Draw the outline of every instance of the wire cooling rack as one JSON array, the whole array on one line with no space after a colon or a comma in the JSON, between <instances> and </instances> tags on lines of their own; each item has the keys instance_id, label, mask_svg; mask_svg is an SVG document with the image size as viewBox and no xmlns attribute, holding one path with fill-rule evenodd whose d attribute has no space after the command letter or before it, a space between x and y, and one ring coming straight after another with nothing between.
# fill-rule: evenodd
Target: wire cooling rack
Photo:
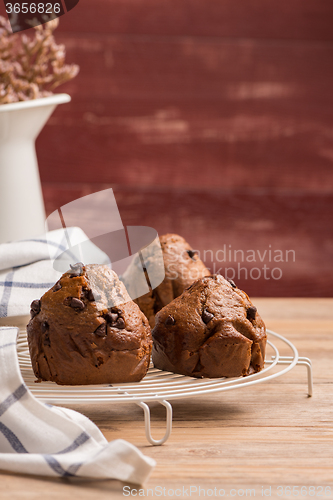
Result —
<instances>
[{"instance_id":1,"label":"wire cooling rack","mask_svg":"<svg viewBox=\"0 0 333 500\"><path fill-rule=\"evenodd\" d=\"M298 365L306 365L308 380L308 396L312 396L313 384L311 361L307 358L299 357L297 349L289 340L277 333L267 329L268 339L267 351L271 350L270 358L266 355L264 370L246 377L210 379L198 379L159 370L151 366L145 378L141 382L112 385L61 386L51 382L43 382L36 384L30 360L26 332L21 330L17 346L19 363L24 381L36 398L45 403L70 405L74 403L135 403L144 410L145 428L147 440L153 445L161 445L170 437L172 426L172 407L169 401L177 399L243 388L273 379L283 375ZM166 433L159 441L152 438L151 431L150 409L147 402L158 402L166 408ZM276 345L276 341L285 348L286 346L292 351L290 356L281 356Z\"/></svg>"}]
</instances>

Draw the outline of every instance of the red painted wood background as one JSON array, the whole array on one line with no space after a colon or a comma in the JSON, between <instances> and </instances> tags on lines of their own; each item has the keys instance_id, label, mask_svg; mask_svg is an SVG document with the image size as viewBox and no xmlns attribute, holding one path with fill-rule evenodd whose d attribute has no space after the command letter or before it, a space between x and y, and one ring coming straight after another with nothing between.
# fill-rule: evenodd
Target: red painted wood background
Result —
<instances>
[{"instance_id":1,"label":"red painted wood background","mask_svg":"<svg viewBox=\"0 0 333 500\"><path fill-rule=\"evenodd\" d=\"M253 275L246 278L244 269L235 281L253 296L331 296L333 291L333 3L329 0L206 0L81 0L78 6L62 18L56 39L67 46L67 61L79 63L81 70L77 79L59 89L72 95L72 102L57 109L38 139L37 148L47 213L84 194L110 186L114 188L124 224L153 226L159 233L174 232L182 234L198 251L213 250L213 261L206 252L206 263L214 269L237 268L238 262L218 262L215 253L226 245L228 249L261 252L254 262L239 262ZM269 260L269 250L294 250L296 258L284 263ZM271 274L272 267L281 269L282 276L276 280ZM274 271L276 279L281 271Z\"/></svg>"}]
</instances>

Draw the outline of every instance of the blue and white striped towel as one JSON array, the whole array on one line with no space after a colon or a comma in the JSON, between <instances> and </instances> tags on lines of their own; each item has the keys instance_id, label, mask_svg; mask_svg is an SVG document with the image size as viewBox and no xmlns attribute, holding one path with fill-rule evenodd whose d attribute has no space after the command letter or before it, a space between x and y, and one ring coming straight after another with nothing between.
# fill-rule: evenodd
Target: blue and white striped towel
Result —
<instances>
[{"instance_id":1,"label":"blue and white striped towel","mask_svg":"<svg viewBox=\"0 0 333 500\"><path fill-rule=\"evenodd\" d=\"M79 227L68 227L65 231L62 229L51 231L37 238L7 243L0 245L0 317L29 315L31 302L41 297L60 277L62 273L56 270L53 265L55 260L69 250L69 243L80 255L72 255L73 262L83 260L79 243L85 242L84 251L89 253L90 263L109 263L108 257L88 239L84 232Z\"/></svg>"},{"instance_id":2,"label":"blue and white striped towel","mask_svg":"<svg viewBox=\"0 0 333 500\"><path fill-rule=\"evenodd\" d=\"M120 439L108 443L97 427L86 417L72 410L47 405L37 401L25 385L20 372L16 350L17 328L5 327L0 329L0 470L29 474L60 477L81 477L107 479L113 479L140 484L144 483L155 464L154 460L143 455L136 447L125 441Z\"/></svg>"}]
</instances>

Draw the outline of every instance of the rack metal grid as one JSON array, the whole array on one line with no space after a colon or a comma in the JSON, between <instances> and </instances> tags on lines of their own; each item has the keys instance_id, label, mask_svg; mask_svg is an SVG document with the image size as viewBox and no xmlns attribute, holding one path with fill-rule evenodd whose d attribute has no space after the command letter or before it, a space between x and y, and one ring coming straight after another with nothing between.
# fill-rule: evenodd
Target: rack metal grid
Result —
<instances>
[{"instance_id":1,"label":"rack metal grid","mask_svg":"<svg viewBox=\"0 0 333 500\"><path fill-rule=\"evenodd\" d=\"M63 404L70 405L74 403L125 403L132 402L143 408L144 414L146 439L153 445L160 445L166 442L172 431L172 407L169 401L177 399L243 388L259 383L268 381L283 375L298 365L303 365L307 367L308 387L308 396L312 396L313 387L312 368L310 358L299 357L297 349L288 339L273 331L267 329L268 339L267 343L274 353L269 359L266 355L265 367L262 371L245 377L212 379L205 378L201 379L189 377L159 370L151 366L145 378L141 382L112 385L78 386L59 386L52 382L43 382L39 384L34 383L35 379L31 365L26 334L25 330L20 333L17 346L19 363L24 381L35 397L41 401L52 404ZM149 402L158 402L166 408L166 431L164 436L156 441L152 436ZM274 338L290 348L292 355L288 356L281 356L277 347L272 341ZM277 372L272 370L279 365L286 366Z\"/></svg>"}]
</instances>

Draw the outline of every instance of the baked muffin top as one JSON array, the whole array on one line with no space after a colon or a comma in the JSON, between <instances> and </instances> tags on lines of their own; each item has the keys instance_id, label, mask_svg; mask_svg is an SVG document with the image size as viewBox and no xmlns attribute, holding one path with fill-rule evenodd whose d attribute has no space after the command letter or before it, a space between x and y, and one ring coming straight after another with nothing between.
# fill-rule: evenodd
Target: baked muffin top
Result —
<instances>
[{"instance_id":1,"label":"baked muffin top","mask_svg":"<svg viewBox=\"0 0 333 500\"><path fill-rule=\"evenodd\" d=\"M52 380L62 384L111 383L116 381L125 382L142 378L148 369L151 346L151 331L147 320L139 308L130 298L123 284L118 277L108 266L75 264L72 269L64 274L57 283L39 299L31 304L31 319L27 327L30 354L35 375L41 380ZM122 359L118 354L122 352Z\"/></svg>"},{"instance_id":2,"label":"baked muffin top","mask_svg":"<svg viewBox=\"0 0 333 500\"><path fill-rule=\"evenodd\" d=\"M184 357L184 352L188 353L188 359L195 354L197 355L192 359L201 358L205 351L210 350L216 356L223 356L223 345L235 346L243 343L250 354L248 366L254 371L258 371L262 368L264 360L264 349L266 342L266 332L264 323L256 309L245 292L237 288L233 282L229 282L219 274L199 279L191 285L179 296L158 312L155 318L156 322L152 333L154 342L153 357L155 365L160 368L165 369L167 368L159 366L158 355L168 358L171 364L175 365L175 371L190 374L188 370L192 369L192 376L228 376L226 366L227 358L224 363L224 371L223 375L210 374L210 366L203 367L202 361L194 366L192 362L187 363L187 367L184 371L180 365ZM233 359L233 363L238 361Z\"/></svg>"}]
</instances>

